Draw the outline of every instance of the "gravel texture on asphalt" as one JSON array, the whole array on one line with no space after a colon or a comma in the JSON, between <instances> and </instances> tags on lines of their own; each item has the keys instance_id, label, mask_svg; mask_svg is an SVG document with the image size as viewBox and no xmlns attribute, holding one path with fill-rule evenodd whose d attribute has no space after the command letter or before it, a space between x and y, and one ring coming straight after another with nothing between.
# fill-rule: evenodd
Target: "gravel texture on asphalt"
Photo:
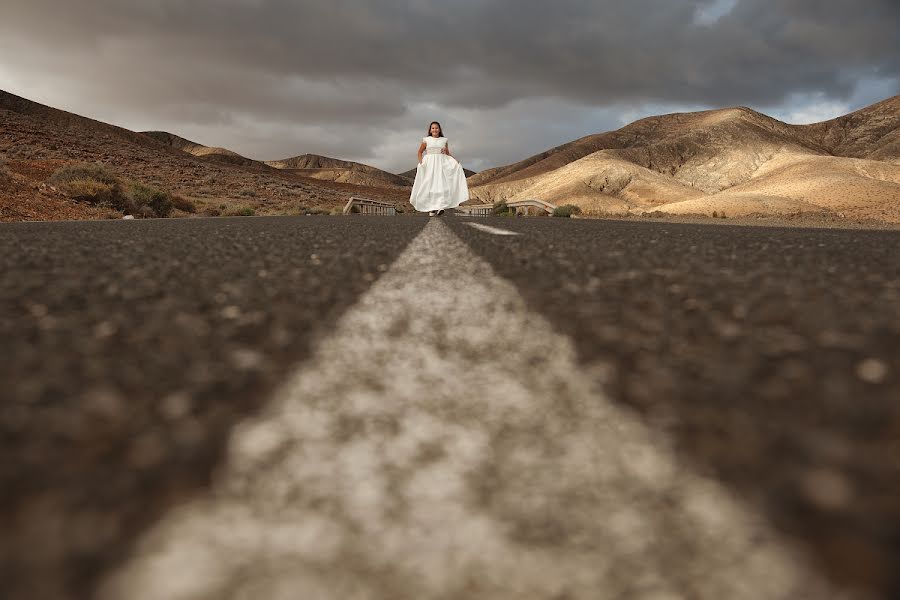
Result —
<instances>
[{"instance_id":1,"label":"gravel texture on asphalt","mask_svg":"<svg viewBox=\"0 0 900 600\"><path fill-rule=\"evenodd\" d=\"M546 364L570 364L570 383L543 374L537 345L519 348L529 359L510 365L500 355L477 367L502 369L509 389L528 383L548 419L534 422L535 411L461 403L489 433L498 427L496 486L483 484L486 510L534 543L590 543L576 534L596 526L596 516L560 539L559 534L596 508L577 493L533 496L546 504L520 505L531 489L561 490L561 480L521 477L515 461L527 459L547 476L571 467L567 453L594 447L592 406L574 403L576 421L556 419L552 390L584 390L578 370L604 373L603 397L637 417L648 439L672 440L674 461L702 480L717 481L783 535L808 548L820 571L838 582L889 599L900 594L900 452L900 233L887 231L801 229L590 220L444 217L443 223L520 294L524 308L546 320L554 335L535 325L536 337L571 339L571 356L547 357ZM210 490L234 426L256 416L294 368L323 357L313 351L337 326L427 224L427 217L253 217L245 218L8 224L0 227L0 447L0 596L18 599L88 597L101 578L128 560L140 536ZM358 453L334 455L335 466L361 467L364 481L376 476L374 443L385 423L354 419L365 406L347 402L338 430L362 436ZM432 447L423 460L451 477L415 489L422 501L462 510L447 487L463 473ZM465 372L419 381L408 367L376 371L391 382L365 381L372 390L459 383ZM579 443L560 454L528 432L545 429L574 425ZM507 298L492 306L492 293L482 291L464 305L505 323L504 311L521 312ZM441 352L479 354L469 338L438 328L430 342ZM471 450L463 428L415 414L461 454ZM378 509L370 488L333 490L321 489ZM367 520L341 533L345 540L361 539ZM519 233L501 236L466 224L476 222ZM323 368L321 384L352 385ZM457 265L460 283L485 272ZM519 440L522 453L501 454L505 443ZM409 530L378 529L400 543ZM312 407L318 419L336 419L319 403ZM547 507L563 510L574 498L580 510L561 515ZM570 480L595 481L596 472L586 471ZM522 417L508 428L500 427L504 415ZM442 288L465 295L473 284ZM495 403L515 399L494 389ZM422 547L421 560L440 560ZM403 334L402 318L388 335ZM352 470L334 481L353 482ZM495 335L485 346L503 346ZM381 324L363 319L377 333Z\"/></svg>"},{"instance_id":2,"label":"gravel texture on asphalt","mask_svg":"<svg viewBox=\"0 0 900 600\"><path fill-rule=\"evenodd\" d=\"M299 216L172 220L102 221L6 224L0 227L0 449L0 597L14 599L84 597L99 574L123 558L137 534L172 505L205 488L232 425L254 411L294 363L304 359L315 336L328 333L335 320L381 275L423 226L426 220Z\"/></svg>"},{"instance_id":3,"label":"gravel texture on asphalt","mask_svg":"<svg viewBox=\"0 0 900 600\"><path fill-rule=\"evenodd\" d=\"M650 431L630 408L611 404L601 388L606 369L578 366L572 341L525 304L517 289L472 252L438 219L434 219L335 326L255 417L242 421L234 430L225 460L208 493L169 512L144 535L129 560L101 583L98 600L368 599L607 600L626 598L685 598L858 600L864 597L837 589L811 567L809 557L714 480L698 475L675 458L666 436Z\"/></svg>"},{"instance_id":4,"label":"gravel texture on asphalt","mask_svg":"<svg viewBox=\"0 0 900 600\"><path fill-rule=\"evenodd\" d=\"M546 316L561 332L572 336L583 364L605 361L612 371L607 390L613 401L638 409L646 423L676 440L678 453L695 464L698 471L717 477L760 509L778 528L809 544L823 570L837 581L873 590L889 599L900 595L900 425L900 232L884 231L776 228L540 218L489 218L448 219L453 231L500 274L516 284L531 308ZM492 235L467 225L473 221L520 233L508 236Z\"/></svg>"}]
</instances>

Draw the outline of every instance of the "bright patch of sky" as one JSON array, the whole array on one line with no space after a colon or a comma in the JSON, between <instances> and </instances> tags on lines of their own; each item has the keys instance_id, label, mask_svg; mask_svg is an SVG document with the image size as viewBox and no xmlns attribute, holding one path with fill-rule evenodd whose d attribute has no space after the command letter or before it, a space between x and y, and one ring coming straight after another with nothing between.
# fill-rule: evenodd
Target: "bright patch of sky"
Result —
<instances>
[{"instance_id":1,"label":"bright patch of sky","mask_svg":"<svg viewBox=\"0 0 900 600\"><path fill-rule=\"evenodd\" d=\"M776 107L760 107L756 109L784 122L792 124L807 124L829 120L852 112L900 93L900 80L889 78L874 78L861 80L850 97L843 99L832 97L821 91L797 93L791 94L786 102Z\"/></svg>"},{"instance_id":2,"label":"bright patch of sky","mask_svg":"<svg viewBox=\"0 0 900 600\"><path fill-rule=\"evenodd\" d=\"M698 8L695 14L694 19L695 23L699 25L713 25L726 15L732 11L737 4L739 0L712 0L712 1Z\"/></svg>"}]
</instances>

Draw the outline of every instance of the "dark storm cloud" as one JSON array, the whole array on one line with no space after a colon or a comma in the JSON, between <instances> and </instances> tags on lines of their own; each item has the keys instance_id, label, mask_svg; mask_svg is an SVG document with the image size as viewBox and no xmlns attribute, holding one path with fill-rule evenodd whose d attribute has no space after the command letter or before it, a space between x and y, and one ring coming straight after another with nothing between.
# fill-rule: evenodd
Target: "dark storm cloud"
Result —
<instances>
[{"instance_id":1,"label":"dark storm cloud","mask_svg":"<svg viewBox=\"0 0 900 600\"><path fill-rule=\"evenodd\" d=\"M414 106L432 102L437 111L496 110L520 99L555 97L564 106L600 107L635 103L774 106L807 93L848 100L861 80L900 78L900 3L896 0L582 0L447 0L439 1L337 0L301 1L275 0L101 0L61 3L56 0L5 0L0 27L0 44L10 81L33 81L36 73L50 79L69 96L143 112L164 121L225 126L239 120L278 123L301 128L333 124L336 132L360 132L359 142L371 148L378 137L400 130L402 121L420 117Z\"/></svg>"}]
</instances>

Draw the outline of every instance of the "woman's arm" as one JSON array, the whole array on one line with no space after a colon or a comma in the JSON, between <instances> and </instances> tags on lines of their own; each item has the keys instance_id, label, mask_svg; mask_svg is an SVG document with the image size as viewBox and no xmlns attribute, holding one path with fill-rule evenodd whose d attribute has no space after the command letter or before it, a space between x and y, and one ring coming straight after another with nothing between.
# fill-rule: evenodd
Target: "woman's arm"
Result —
<instances>
[{"instance_id":1,"label":"woman's arm","mask_svg":"<svg viewBox=\"0 0 900 600\"><path fill-rule=\"evenodd\" d=\"M449 149L449 143L448 143L444 146L443 151L444 153L450 156L452 156Z\"/></svg>"},{"instance_id":2,"label":"woman's arm","mask_svg":"<svg viewBox=\"0 0 900 600\"><path fill-rule=\"evenodd\" d=\"M418 162L421 163L422 161L422 157L423 153L426 148L426 146L425 142L422 142L419 148L417 153L418 157Z\"/></svg>"}]
</instances>

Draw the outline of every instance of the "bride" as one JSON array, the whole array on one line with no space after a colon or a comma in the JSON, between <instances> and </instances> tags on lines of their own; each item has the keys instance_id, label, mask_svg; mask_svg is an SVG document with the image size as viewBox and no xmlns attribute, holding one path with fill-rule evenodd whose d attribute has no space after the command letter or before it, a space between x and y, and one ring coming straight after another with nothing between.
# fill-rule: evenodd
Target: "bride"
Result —
<instances>
[{"instance_id":1,"label":"bride","mask_svg":"<svg viewBox=\"0 0 900 600\"><path fill-rule=\"evenodd\" d=\"M430 124L428 136L424 137L418 151L418 163L410 198L410 202L416 210L421 212L428 211L430 216L443 215L445 209L454 208L468 199L468 189L464 170L459 162L450 154L447 138L443 136L442 127L435 121Z\"/></svg>"}]
</instances>

